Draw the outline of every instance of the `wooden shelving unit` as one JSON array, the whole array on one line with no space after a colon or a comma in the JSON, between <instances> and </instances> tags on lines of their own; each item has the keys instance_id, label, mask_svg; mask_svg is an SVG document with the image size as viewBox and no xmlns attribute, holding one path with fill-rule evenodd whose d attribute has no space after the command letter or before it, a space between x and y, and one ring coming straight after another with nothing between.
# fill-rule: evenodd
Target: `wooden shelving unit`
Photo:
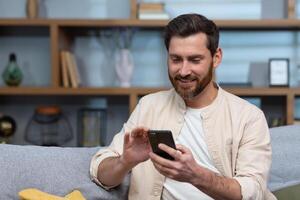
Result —
<instances>
[{"instance_id":1,"label":"wooden shelving unit","mask_svg":"<svg viewBox=\"0 0 300 200\"><path fill-rule=\"evenodd\" d=\"M60 78L59 54L60 50L69 48L72 38L66 30L70 28L78 28L82 31L93 29L98 29L110 27L137 27L149 29L155 28L162 29L168 22L164 20L137 20L137 0L131 0L131 10L130 19L106 20L60 19L0 19L0 36L4 33L9 35L11 33L5 31L1 33L1 30L25 28L33 35L45 34L46 31L50 39L50 54L52 71L51 78L51 86L47 87L30 87L8 88L9 87L0 88L0 96L35 95L72 95L76 96L80 95L113 96L128 96L129 100L129 112L132 112L137 103L138 97L167 88L80 88L74 89L61 87ZM300 30L300 20L294 19L295 7L295 1L289 0L289 18L280 20L215 20L216 24L223 30ZM292 124L294 120L294 104L296 96L300 96L300 89L284 88L224 88L228 91L239 96L254 97L280 96L286 99L286 120L287 124Z\"/></svg>"}]
</instances>

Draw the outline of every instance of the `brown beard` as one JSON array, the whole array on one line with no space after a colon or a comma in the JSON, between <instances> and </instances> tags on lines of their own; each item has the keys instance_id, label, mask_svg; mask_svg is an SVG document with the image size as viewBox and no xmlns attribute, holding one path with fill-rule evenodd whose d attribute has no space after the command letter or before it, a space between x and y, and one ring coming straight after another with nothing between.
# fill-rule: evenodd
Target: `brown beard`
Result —
<instances>
[{"instance_id":1,"label":"brown beard","mask_svg":"<svg viewBox=\"0 0 300 200\"><path fill-rule=\"evenodd\" d=\"M190 100L197 96L198 95L205 89L212 79L213 75L213 68L212 63L207 74L201 79L198 78L198 77L191 75L190 75L183 77L177 74L174 78L170 76L170 72L169 74L169 78L173 86L178 94L185 100ZM183 89L178 85L177 81L179 81L180 80L195 80L196 82L196 87L193 89Z\"/></svg>"}]
</instances>

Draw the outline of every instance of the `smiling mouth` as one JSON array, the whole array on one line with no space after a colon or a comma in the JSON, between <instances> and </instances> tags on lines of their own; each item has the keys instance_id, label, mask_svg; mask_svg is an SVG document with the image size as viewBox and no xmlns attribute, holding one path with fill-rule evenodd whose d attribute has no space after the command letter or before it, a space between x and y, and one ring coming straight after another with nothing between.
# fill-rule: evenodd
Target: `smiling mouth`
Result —
<instances>
[{"instance_id":1,"label":"smiling mouth","mask_svg":"<svg viewBox=\"0 0 300 200\"><path fill-rule=\"evenodd\" d=\"M181 87L186 88L193 86L195 81L197 80L182 79L178 79L177 81Z\"/></svg>"}]
</instances>

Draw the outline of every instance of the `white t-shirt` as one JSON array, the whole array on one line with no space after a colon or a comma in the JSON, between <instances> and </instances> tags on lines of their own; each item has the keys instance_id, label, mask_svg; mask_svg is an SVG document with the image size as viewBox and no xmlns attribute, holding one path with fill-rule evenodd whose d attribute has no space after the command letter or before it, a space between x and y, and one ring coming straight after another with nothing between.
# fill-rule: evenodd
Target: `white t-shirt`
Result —
<instances>
[{"instance_id":1,"label":"white t-shirt","mask_svg":"<svg viewBox=\"0 0 300 200\"><path fill-rule=\"evenodd\" d=\"M208 152L208 148L205 142L204 137L202 123L201 113L201 109L197 109L187 108L187 111L184 117L185 122L179 136L175 142L181 144L185 146L191 150L195 160L198 164L215 172L219 173L213 164L212 160ZM197 188L192 185L192 184L184 182L180 182L167 178L164 184L164 190L172 196L176 199L185 200L201 199L202 200L212 200L212 198L202 192ZM162 199L167 200L166 196L164 194Z\"/></svg>"}]
</instances>

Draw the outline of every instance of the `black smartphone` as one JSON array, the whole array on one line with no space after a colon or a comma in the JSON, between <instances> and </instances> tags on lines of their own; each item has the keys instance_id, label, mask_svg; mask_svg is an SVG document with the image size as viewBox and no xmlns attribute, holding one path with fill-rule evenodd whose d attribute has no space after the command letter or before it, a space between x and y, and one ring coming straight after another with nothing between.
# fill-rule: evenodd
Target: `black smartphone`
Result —
<instances>
[{"instance_id":1,"label":"black smartphone","mask_svg":"<svg viewBox=\"0 0 300 200\"><path fill-rule=\"evenodd\" d=\"M152 151L162 157L170 160L174 160L174 158L164 151L158 148L158 144L162 143L172 148L176 149L175 143L173 138L172 133L170 130L149 130L148 133L149 142L150 142L152 149Z\"/></svg>"}]
</instances>

